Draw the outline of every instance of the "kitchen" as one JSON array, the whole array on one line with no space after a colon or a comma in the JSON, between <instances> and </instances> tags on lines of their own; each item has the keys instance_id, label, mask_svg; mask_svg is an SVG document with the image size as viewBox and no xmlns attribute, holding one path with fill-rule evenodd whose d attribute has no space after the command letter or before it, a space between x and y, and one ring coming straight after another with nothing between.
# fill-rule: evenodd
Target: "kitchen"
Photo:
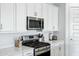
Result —
<instances>
[{"instance_id":1,"label":"kitchen","mask_svg":"<svg viewBox=\"0 0 79 59\"><path fill-rule=\"evenodd\" d=\"M65 3L0 3L0 31L0 56L65 56Z\"/></svg>"}]
</instances>

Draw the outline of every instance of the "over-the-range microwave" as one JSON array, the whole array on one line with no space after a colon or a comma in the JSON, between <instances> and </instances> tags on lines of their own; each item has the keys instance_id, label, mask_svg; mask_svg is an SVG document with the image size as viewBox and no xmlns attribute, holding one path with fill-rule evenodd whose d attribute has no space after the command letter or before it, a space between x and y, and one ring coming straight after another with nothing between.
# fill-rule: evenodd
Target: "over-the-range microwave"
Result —
<instances>
[{"instance_id":1,"label":"over-the-range microwave","mask_svg":"<svg viewBox=\"0 0 79 59\"><path fill-rule=\"evenodd\" d=\"M44 18L40 18L27 16L27 28L26 26L27 30L43 30L44 28Z\"/></svg>"}]
</instances>

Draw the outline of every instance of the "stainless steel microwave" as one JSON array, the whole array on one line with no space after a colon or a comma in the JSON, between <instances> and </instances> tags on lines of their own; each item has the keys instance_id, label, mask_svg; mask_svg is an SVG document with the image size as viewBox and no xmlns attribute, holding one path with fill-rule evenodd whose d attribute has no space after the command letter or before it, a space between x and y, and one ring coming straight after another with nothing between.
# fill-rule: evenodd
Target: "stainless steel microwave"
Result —
<instances>
[{"instance_id":1,"label":"stainless steel microwave","mask_svg":"<svg viewBox=\"0 0 79 59\"><path fill-rule=\"evenodd\" d=\"M43 30L44 28L44 19L43 18L31 17L27 17L27 28L26 26L27 30Z\"/></svg>"}]
</instances>

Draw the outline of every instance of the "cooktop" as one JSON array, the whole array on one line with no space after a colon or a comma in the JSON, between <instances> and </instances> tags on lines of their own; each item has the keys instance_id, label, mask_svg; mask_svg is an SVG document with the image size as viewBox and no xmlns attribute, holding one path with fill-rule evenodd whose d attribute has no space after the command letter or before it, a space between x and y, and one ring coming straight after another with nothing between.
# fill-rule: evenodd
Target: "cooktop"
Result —
<instances>
[{"instance_id":1,"label":"cooktop","mask_svg":"<svg viewBox=\"0 0 79 59\"><path fill-rule=\"evenodd\" d=\"M40 42L37 40L27 40L29 41L24 41L23 40L22 45L31 47L36 48L38 48L50 45L49 43L41 42Z\"/></svg>"}]
</instances>

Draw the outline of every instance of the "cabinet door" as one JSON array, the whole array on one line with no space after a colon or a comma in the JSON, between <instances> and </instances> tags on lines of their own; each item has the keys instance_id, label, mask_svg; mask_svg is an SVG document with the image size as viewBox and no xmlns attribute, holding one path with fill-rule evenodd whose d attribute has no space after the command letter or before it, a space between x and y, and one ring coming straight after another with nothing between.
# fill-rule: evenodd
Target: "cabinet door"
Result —
<instances>
[{"instance_id":1,"label":"cabinet door","mask_svg":"<svg viewBox=\"0 0 79 59\"><path fill-rule=\"evenodd\" d=\"M35 3L27 3L26 6L27 10L26 8L27 14L27 16L35 16L36 15L35 10L36 10L35 5Z\"/></svg>"},{"instance_id":2,"label":"cabinet door","mask_svg":"<svg viewBox=\"0 0 79 59\"><path fill-rule=\"evenodd\" d=\"M52 45L51 48L51 56L55 56L55 49Z\"/></svg>"},{"instance_id":3,"label":"cabinet door","mask_svg":"<svg viewBox=\"0 0 79 59\"><path fill-rule=\"evenodd\" d=\"M23 52L23 56L33 56L34 52L33 54L33 49L28 49L30 50L23 50L22 54Z\"/></svg>"},{"instance_id":4,"label":"cabinet door","mask_svg":"<svg viewBox=\"0 0 79 59\"><path fill-rule=\"evenodd\" d=\"M59 56L59 46L55 46L55 56Z\"/></svg>"},{"instance_id":5,"label":"cabinet door","mask_svg":"<svg viewBox=\"0 0 79 59\"><path fill-rule=\"evenodd\" d=\"M48 23L49 27L49 30L52 31L57 31L58 29L58 8L55 6L51 4L48 4L48 21L49 25Z\"/></svg>"},{"instance_id":6,"label":"cabinet door","mask_svg":"<svg viewBox=\"0 0 79 59\"><path fill-rule=\"evenodd\" d=\"M51 45L51 56L59 56L59 45L55 45L55 43L52 47Z\"/></svg>"},{"instance_id":7,"label":"cabinet door","mask_svg":"<svg viewBox=\"0 0 79 59\"><path fill-rule=\"evenodd\" d=\"M64 56L64 43L62 46L62 56Z\"/></svg>"},{"instance_id":8,"label":"cabinet door","mask_svg":"<svg viewBox=\"0 0 79 59\"><path fill-rule=\"evenodd\" d=\"M22 32L26 31L26 4L24 3L17 3L16 6L16 15L17 25L16 23L17 27L17 32Z\"/></svg>"},{"instance_id":9,"label":"cabinet door","mask_svg":"<svg viewBox=\"0 0 79 59\"><path fill-rule=\"evenodd\" d=\"M27 11L26 9L27 13L27 16L33 16L42 17L42 4L40 3L28 3L27 6Z\"/></svg>"},{"instance_id":10,"label":"cabinet door","mask_svg":"<svg viewBox=\"0 0 79 59\"><path fill-rule=\"evenodd\" d=\"M52 6L52 19L53 31L58 31L58 7L57 7L53 5Z\"/></svg>"},{"instance_id":11,"label":"cabinet door","mask_svg":"<svg viewBox=\"0 0 79 59\"><path fill-rule=\"evenodd\" d=\"M42 10L43 4L41 3L35 3L35 12L37 15L37 17L42 17Z\"/></svg>"},{"instance_id":12,"label":"cabinet door","mask_svg":"<svg viewBox=\"0 0 79 59\"><path fill-rule=\"evenodd\" d=\"M55 16L52 16L53 14L52 10L53 12L52 7L52 5L50 4L48 4L48 23L49 31L53 31L53 27L52 29L53 25L53 18L51 18Z\"/></svg>"},{"instance_id":13,"label":"cabinet door","mask_svg":"<svg viewBox=\"0 0 79 59\"><path fill-rule=\"evenodd\" d=\"M49 25L48 20L49 22L48 17L48 4L43 4L43 11L44 23L44 30L42 31L48 31L49 30L48 26L49 27L48 23Z\"/></svg>"},{"instance_id":14,"label":"cabinet door","mask_svg":"<svg viewBox=\"0 0 79 59\"><path fill-rule=\"evenodd\" d=\"M14 28L15 26L15 21L14 23L15 20L15 16L14 18L15 14L15 6L14 8L15 4L11 3L12 4L8 3L2 3L1 6L1 21L2 27L1 31L8 31L12 32L16 29Z\"/></svg>"},{"instance_id":15,"label":"cabinet door","mask_svg":"<svg viewBox=\"0 0 79 59\"><path fill-rule=\"evenodd\" d=\"M59 56L64 56L64 44L60 44L59 49Z\"/></svg>"},{"instance_id":16,"label":"cabinet door","mask_svg":"<svg viewBox=\"0 0 79 59\"><path fill-rule=\"evenodd\" d=\"M1 3L0 6L0 29L2 29L1 22Z\"/></svg>"}]
</instances>

